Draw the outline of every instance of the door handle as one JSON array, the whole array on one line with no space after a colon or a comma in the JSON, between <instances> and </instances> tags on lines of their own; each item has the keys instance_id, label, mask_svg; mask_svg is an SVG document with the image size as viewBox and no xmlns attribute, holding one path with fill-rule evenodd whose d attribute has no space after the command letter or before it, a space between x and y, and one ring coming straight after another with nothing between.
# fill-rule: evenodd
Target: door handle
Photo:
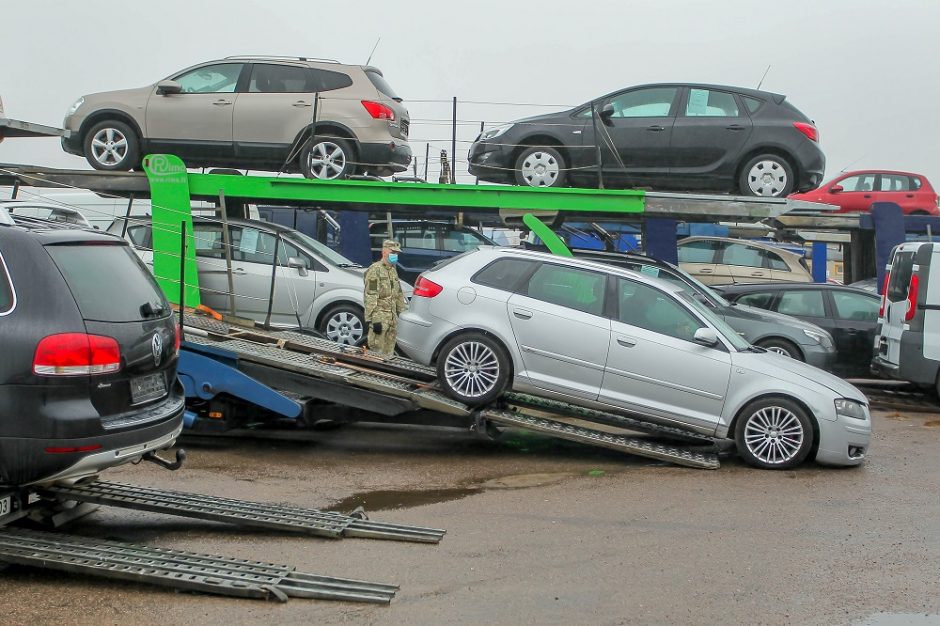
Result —
<instances>
[{"instance_id":1,"label":"door handle","mask_svg":"<svg viewBox=\"0 0 940 626\"><path fill-rule=\"evenodd\" d=\"M755 271L751 273L751 276L756 277L766 276L765 275L763 271Z\"/></svg>"},{"instance_id":2,"label":"door handle","mask_svg":"<svg viewBox=\"0 0 940 626\"><path fill-rule=\"evenodd\" d=\"M212 105L219 106L227 106L232 104L232 102L227 100L221 99L214 101Z\"/></svg>"},{"instance_id":3,"label":"door handle","mask_svg":"<svg viewBox=\"0 0 940 626\"><path fill-rule=\"evenodd\" d=\"M913 198L914 196L914 194L906 194L905 197L909 198Z\"/></svg>"},{"instance_id":4,"label":"door handle","mask_svg":"<svg viewBox=\"0 0 940 626\"><path fill-rule=\"evenodd\" d=\"M530 311L519 309L514 309L513 314L518 318L525 320L529 319L534 315Z\"/></svg>"},{"instance_id":5,"label":"door handle","mask_svg":"<svg viewBox=\"0 0 940 626\"><path fill-rule=\"evenodd\" d=\"M736 131L744 130L745 128L744 126L737 124L733 124L725 127L727 130Z\"/></svg>"},{"instance_id":6,"label":"door handle","mask_svg":"<svg viewBox=\"0 0 940 626\"><path fill-rule=\"evenodd\" d=\"M646 130L654 132L660 132L665 130L665 127L664 127L660 125L650 125L652 126L648 126Z\"/></svg>"},{"instance_id":7,"label":"door handle","mask_svg":"<svg viewBox=\"0 0 940 626\"><path fill-rule=\"evenodd\" d=\"M233 268L232 271L233 274L237 274L242 275L246 274L246 270L242 268Z\"/></svg>"},{"instance_id":8,"label":"door handle","mask_svg":"<svg viewBox=\"0 0 940 626\"><path fill-rule=\"evenodd\" d=\"M873 196L870 194L864 194L863 198L870 198Z\"/></svg>"},{"instance_id":9,"label":"door handle","mask_svg":"<svg viewBox=\"0 0 940 626\"><path fill-rule=\"evenodd\" d=\"M617 343L624 347L633 347L636 345L636 341L630 338L624 337L617 337Z\"/></svg>"},{"instance_id":10,"label":"door handle","mask_svg":"<svg viewBox=\"0 0 940 626\"><path fill-rule=\"evenodd\" d=\"M703 268L699 270L699 273L708 274L713 272L714 271L710 268Z\"/></svg>"},{"instance_id":11,"label":"door handle","mask_svg":"<svg viewBox=\"0 0 940 626\"><path fill-rule=\"evenodd\" d=\"M310 107L313 105L312 104L302 101L298 101L292 104L292 106L300 108L305 107Z\"/></svg>"}]
</instances>

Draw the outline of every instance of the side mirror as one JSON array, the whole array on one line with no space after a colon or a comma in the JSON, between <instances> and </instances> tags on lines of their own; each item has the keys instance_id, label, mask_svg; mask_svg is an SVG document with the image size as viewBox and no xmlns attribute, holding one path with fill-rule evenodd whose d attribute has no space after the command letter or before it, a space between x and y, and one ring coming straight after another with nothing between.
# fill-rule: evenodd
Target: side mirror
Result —
<instances>
[{"instance_id":1,"label":"side mirror","mask_svg":"<svg viewBox=\"0 0 940 626\"><path fill-rule=\"evenodd\" d=\"M182 92L182 85L176 81L172 80L165 80L158 83L156 93L159 95L167 95L178 94Z\"/></svg>"},{"instance_id":2,"label":"side mirror","mask_svg":"<svg viewBox=\"0 0 940 626\"><path fill-rule=\"evenodd\" d=\"M693 341L696 343L707 346L715 346L718 342L718 338L717 333L712 329L707 327L703 327L696 330L693 337Z\"/></svg>"},{"instance_id":3,"label":"side mirror","mask_svg":"<svg viewBox=\"0 0 940 626\"><path fill-rule=\"evenodd\" d=\"M290 257L288 260L288 267L291 268L297 269L300 276L305 277L308 275L308 270L306 260L302 258L298 257Z\"/></svg>"},{"instance_id":4,"label":"side mirror","mask_svg":"<svg viewBox=\"0 0 940 626\"><path fill-rule=\"evenodd\" d=\"M836 193L840 193L844 191L844 187L842 185L836 184L829 188L829 193L836 194Z\"/></svg>"},{"instance_id":5,"label":"side mirror","mask_svg":"<svg viewBox=\"0 0 940 626\"><path fill-rule=\"evenodd\" d=\"M599 113L600 118L605 125L611 125L611 119L615 112L613 105L610 103L606 103L601 109Z\"/></svg>"}]
</instances>

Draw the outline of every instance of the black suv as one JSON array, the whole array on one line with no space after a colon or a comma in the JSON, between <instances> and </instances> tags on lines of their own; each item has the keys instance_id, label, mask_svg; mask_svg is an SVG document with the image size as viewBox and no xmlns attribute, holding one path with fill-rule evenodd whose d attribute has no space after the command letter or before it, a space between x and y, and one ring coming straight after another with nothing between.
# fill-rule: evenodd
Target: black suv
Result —
<instances>
[{"instance_id":1,"label":"black suv","mask_svg":"<svg viewBox=\"0 0 940 626\"><path fill-rule=\"evenodd\" d=\"M650 84L617 91L567 111L531 117L483 131L471 147L469 172L482 180L540 187L597 186L600 161L605 185L697 191L737 191L745 195L784 197L793 192L816 188L822 181L826 160L818 144L818 132L813 122L780 95L746 88L693 84Z\"/></svg>"},{"instance_id":2,"label":"black suv","mask_svg":"<svg viewBox=\"0 0 940 626\"><path fill-rule=\"evenodd\" d=\"M0 362L0 484L17 487L90 477L109 467L140 459L143 454L172 446L182 427L184 395L176 377L179 339L171 308L150 274L121 238L31 218L13 218L0 210L0 341L4 354Z\"/></svg>"}]
</instances>

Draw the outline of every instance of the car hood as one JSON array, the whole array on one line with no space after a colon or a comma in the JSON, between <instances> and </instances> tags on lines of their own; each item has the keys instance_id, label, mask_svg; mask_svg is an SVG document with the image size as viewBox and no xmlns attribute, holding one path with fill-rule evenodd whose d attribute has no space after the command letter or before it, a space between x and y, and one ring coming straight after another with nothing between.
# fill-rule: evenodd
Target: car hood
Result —
<instances>
[{"instance_id":1,"label":"car hood","mask_svg":"<svg viewBox=\"0 0 940 626\"><path fill-rule=\"evenodd\" d=\"M867 404L868 400L857 388L844 380L830 373L787 356L755 348L750 351L734 353L733 360L735 366L744 367L762 375L782 380L797 385L810 388L821 386L825 387L839 396Z\"/></svg>"},{"instance_id":2,"label":"car hood","mask_svg":"<svg viewBox=\"0 0 940 626\"><path fill-rule=\"evenodd\" d=\"M574 109L570 109L565 111L551 113L538 115L517 119L507 123L504 125L527 124L536 124L540 123L551 124L572 124L571 115ZM588 123L587 120L582 123Z\"/></svg>"},{"instance_id":3,"label":"car hood","mask_svg":"<svg viewBox=\"0 0 940 626\"><path fill-rule=\"evenodd\" d=\"M135 103L140 100L146 101L154 90L154 85L148 85L143 87L94 93L83 96L85 100L84 107L90 104L99 105L113 103Z\"/></svg>"},{"instance_id":4,"label":"car hood","mask_svg":"<svg viewBox=\"0 0 940 626\"><path fill-rule=\"evenodd\" d=\"M727 309L729 316L754 321L783 325L800 330L806 329L825 334L829 333L817 325L798 318L746 305L736 304L731 306Z\"/></svg>"}]
</instances>

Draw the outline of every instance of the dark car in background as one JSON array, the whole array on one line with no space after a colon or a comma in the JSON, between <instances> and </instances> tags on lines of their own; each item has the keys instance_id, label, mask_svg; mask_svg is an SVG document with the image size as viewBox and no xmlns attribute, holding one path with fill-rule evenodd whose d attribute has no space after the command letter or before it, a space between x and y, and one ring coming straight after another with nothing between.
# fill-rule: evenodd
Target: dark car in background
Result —
<instances>
[{"instance_id":1,"label":"dark car in background","mask_svg":"<svg viewBox=\"0 0 940 626\"><path fill-rule=\"evenodd\" d=\"M412 285L420 274L438 262L477 248L482 245L496 245L494 241L471 228L444 221L414 220L391 220L391 237L399 242L401 246L396 267L400 279ZM377 221L371 223L369 228L373 260L380 258L382 241L389 238L389 221Z\"/></svg>"},{"instance_id":2,"label":"dark car in background","mask_svg":"<svg viewBox=\"0 0 940 626\"><path fill-rule=\"evenodd\" d=\"M822 182L826 159L818 143L818 130L811 120L779 94L743 88L700 84L645 84L609 94L570 110L522 119L483 131L471 147L469 172L482 180L538 187L595 186L598 180L598 145L605 185L693 191L723 191L758 196L785 197L792 192L814 189Z\"/></svg>"},{"instance_id":3,"label":"dark car in background","mask_svg":"<svg viewBox=\"0 0 940 626\"><path fill-rule=\"evenodd\" d=\"M730 285L717 288L725 297L734 303L756 307L799 318L820 326L832 335L837 349L837 358L834 370L843 376L865 377L869 375L881 299L876 294L846 286L830 284L800 284L772 283Z\"/></svg>"},{"instance_id":4,"label":"dark car in background","mask_svg":"<svg viewBox=\"0 0 940 626\"><path fill-rule=\"evenodd\" d=\"M183 389L177 379L179 337L172 310L149 272L120 238L32 217L11 218L7 212L0 210L0 343L4 355L0 362L0 483L10 487L84 479L115 465L140 460L143 454L172 446L181 430L184 405Z\"/></svg>"}]
</instances>

